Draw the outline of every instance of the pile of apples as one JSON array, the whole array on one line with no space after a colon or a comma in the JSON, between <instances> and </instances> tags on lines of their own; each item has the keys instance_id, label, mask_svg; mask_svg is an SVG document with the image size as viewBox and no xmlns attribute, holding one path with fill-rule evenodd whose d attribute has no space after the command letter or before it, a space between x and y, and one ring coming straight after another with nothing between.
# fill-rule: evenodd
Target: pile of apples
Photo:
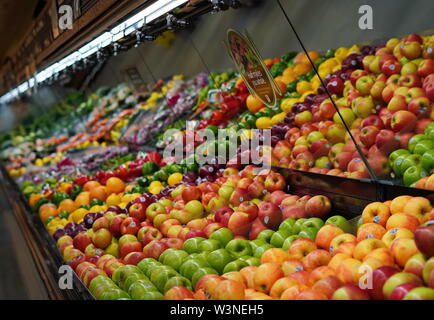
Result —
<instances>
[{"instance_id":1,"label":"pile of apples","mask_svg":"<svg viewBox=\"0 0 434 320\"><path fill-rule=\"evenodd\" d=\"M352 178L369 178L369 172L344 125L350 129L352 136L367 159L374 173L380 178L389 178L392 170L388 157L394 151L400 148L407 149L413 136L423 134L433 119L432 104L434 100L434 38L412 34L402 39L392 38L385 45L375 48L365 47L356 52L347 52L344 58L338 57L337 50L334 59L340 63L341 68L326 76L325 81L328 90L333 96L334 101L339 110L338 114L323 87L319 87L316 95L308 95L303 101L294 103L284 122L275 125L274 130L280 132L281 140L274 144L272 164L285 167ZM409 161L411 165L405 175L405 184L409 186L431 173L433 164L429 163L429 169L424 169L420 164ZM432 151L431 146L421 146L420 151Z\"/></svg>"},{"instance_id":2,"label":"pile of apples","mask_svg":"<svg viewBox=\"0 0 434 320\"><path fill-rule=\"evenodd\" d=\"M197 281L194 292L185 287L173 287L166 292L165 299L270 299L297 300L367 300L371 299L410 300L434 300L434 250L432 244L434 233L433 214L432 206L427 199L420 197L401 196L385 203L375 202L367 206L363 212L357 234L346 233L342 228L332 223L326 224L319 230L314 240L306 238L300 238L293 241L287 250L279 248L270 248L261 255L259 265L248 265L237 271L230 271L222 275L210 274L204 276ZM420 226L425 220L430 222Z\"/></svg>"}]
</instances>

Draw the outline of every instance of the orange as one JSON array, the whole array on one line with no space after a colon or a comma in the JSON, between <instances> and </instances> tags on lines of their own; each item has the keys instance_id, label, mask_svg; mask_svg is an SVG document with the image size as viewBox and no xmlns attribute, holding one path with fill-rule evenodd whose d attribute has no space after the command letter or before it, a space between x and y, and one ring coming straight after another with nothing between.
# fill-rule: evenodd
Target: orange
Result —
<instances>
[{"instance_id":1,"label":"orange","mask_svg":"<svg viewBox=\"0 0 434 320\"><path fill-rule=\"evenodd\" d=\"M59 187L58 190L58 191L68 193L68 191L72 185L71 183L66 182L62 182Z\"/></svg>"},{"instance_id":2,"label":"orange","mask_svg":"<svg viewBox=\"0 0 434 320\"><path fill-rule=\"evenodd\" d=\"M38 194L34 193L36 194L31 194L29 198L29 204L32 208L36 203L36 202L42 198L43 196L42 194Z\"/></svg>"},{"instance_id":3,"label":"orange","mask_svg":"<svg viewBox=\"0 0 434 320\"><path fill-rule=\"evenodd\" d=\"M307 55L303 52L301 52L295 57L294 61L296 64L303 63L310 63L308 58ZM320 57L320 54L318 52L314 51L310 51L308 52L309 56L313 62Z\"/></svg>"},{"instance_id":4,"label":"orange","mask_svg":"<svg viewBox=\"0 0 434 320\"><path fill-rule=\"evenodd\" d=\"M292 76L293 76L293 67L291 66L289 67L287 67L282 74L283 77Z\"/></svg>"},{"instance_id":5,"label":"orange","mask_svg":"<svg viewBox=\"0 0 434 320\"><path fill-rule=\"evenodd\" d=\"M279 87L282 94L279 96L276 91L276 96L277 94L278 98L281 98L287 91L287 84L285 84L282 80L278 80L276 77L275 81L278 86Z\"/></svg>"},{"instance_id":6,"label":"orange","mask_svg":"<svg viewBox=\"0 0 434 320\"><path fill-rule=\"evenodd\" d=\"M89 191L94 188L102 185L97 181L89 181L84 184L83 189L85 191Z\"/></svg>"},{"instance_id":7,"label":"orange","mask_svg":"<svg viewBox=\"0 0 434 320\"><path fill-rule=\"evenodd\" d=\"M99 186L92 188L90 191L90 198L91 200L96 199L103 201L107 198L106 188L103 186Z\"/></svg>"},{"instance_id":8,"label":"orange","mask_svg":"<svg viewBox=\"0 0 434 320\"><path fill-rule=\"evenodd\" d=\"M250 94L247 98L246 102L248 110L253 113L254 113L258 112L261 108L265 107L265 106L260 99L255 96L251 95Z\"/></svg>"},{"instance_id":9,"label":"orange","mask_svg":"<svg viewBox=\"0 0 434 320\"><path fill-rule=\"evenodd\" d=\"M58 208L58 212L66 211L66 212L70 213L76 209L76 206L74 201L70 199L66 199L62 201L61 201Z\"/></svg>"},{"instance_id":10,"label":"orange","mask_svg":"<svg viewBox=\"0 0 434 320\"><path fill-rule=\"evenodd\" d=\"M86 192L80 192L82 193L78 194L75 200L75 203L77 207L79 207L83 205L89 205L90 203L90 192L84 191Z\"/></svg>"},{"instance_id":11,"label":"orange","mask_svg":"<svg viewBox=\"0 0 434 320\"><path fill-rule=\"evenodd\" d=\"M295 65L294 70L294 74L295 76L299 76L308 73L312 68L312 66L308 63L302 63Z\"/></svg>"},{"instance_id":12,"label":"orange","mask_svg":"<svg viewBox=\"0 0 434 320\"><path fill-rule=\"evenodd\" d=\"M45 222L46 219L52 216L57 216L57 214L58 214L56 205L55 205L51 203L45 203L47 204L43 204L39 209L39 216L42 221Z\"/></svg>"},{"instance_id":13,"label":"orange","mask_svg":"<svg viewBox=\"0 0 434 320\"><path fill-rule=\"evenodd\" d=\"M125 183L120 178L116 177L112 177L108 179L106 183L106 189L108 194L115 193L119 193L124 191L125 187Z\"/></svg>"},{"instance_id":14,"label":"orange","mask_svg":"<svg viewBox=\"0 0 434 320\"><path fill-rule=\"evenodd\" d=\"M282 78L282 82L283 82L287 85L292 82L296 80L296 77L292 74L288 74L290 75L283 75Z\"/></svg>"}]
</instances>

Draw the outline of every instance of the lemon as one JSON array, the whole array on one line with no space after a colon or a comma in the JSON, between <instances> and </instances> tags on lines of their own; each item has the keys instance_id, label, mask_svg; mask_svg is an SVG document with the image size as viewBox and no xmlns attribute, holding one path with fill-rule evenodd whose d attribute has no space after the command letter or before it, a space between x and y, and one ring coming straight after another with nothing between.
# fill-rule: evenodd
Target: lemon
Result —
<instances>
[{"instance_id":1,"label":"lemon","mask_svg":"<svg viewBox=\"0 0 434 320\"><path fill-rule=\"evenodd\" d=\"M172 186L181 182L183 178L183 175L180 173L172 173L168 178L167 183L170 185L168 186Z\"/></svg>"},{"instance_id":2,"label":"lemon","mask_svg":"<svg viewBox=\"0 0 434 320\"><path fill-rule=\"evenodd\" d=\"M106 204L109 206L115 205L119 205L119 204L121 201L121 196L118 194L113 193L109 195L106 200Z\"/></svg>"},{"instance_id":3,"label":"lemon","mask_svg":"<svg viewBox=\"0 0 434 320\"><path fill-rule=\"evenodd\" d=\"M153 181L149 186L149 192L153 194L159 194L163 187L162 183L159 181Z\"/></svg>"},{"instance_id":4,"label":"lemon","mask_svg":"<svg viewBox=\"0 0 434 320\"><path fill-rule=\"evenodd\" d=\"M275 115L271 118L273 124L275 124L283 121L284 120L287 113L286 112L283 112L279 113Z\"/></svg>"},{"instance_id":5,"label":"lemon","mask_svg":"<svg viewBox=\"0 0 434 320\"><path fill-rule=\"evenodd\" d=\"M298 103L298 98L287 98L282 101L281 106L282 111L288 113L292 111L292 107L297 101Z\"/></svg>"},{"instance_id":6,"label":"lemon","mask_svg":"<svg viewBox=\"0 0 434 320\"><path fill-rule=\"evenodd\" d=\"M296 88L296 90L301 96L304 92L312 90L311 83L307 81L301 81L297 83Z\"/></svg>"},{"instance_id":7,"label":"lemon","mask_svg":"<svg viewBox=\"0 0 434 320\"><path fill-rule=\"evenodd\" d=\"M261 117L256 120L256 127L259 129L268 129L272 127L272 122L271 118L267 117Z\"/></svg>"}]
</instances>

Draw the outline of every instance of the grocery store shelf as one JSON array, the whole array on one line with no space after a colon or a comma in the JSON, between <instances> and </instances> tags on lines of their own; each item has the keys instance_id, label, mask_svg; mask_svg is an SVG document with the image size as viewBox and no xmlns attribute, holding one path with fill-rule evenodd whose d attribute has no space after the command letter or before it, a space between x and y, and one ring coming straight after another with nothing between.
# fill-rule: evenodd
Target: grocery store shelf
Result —
<instances>
[{"instance_id":1,"label":"grocery store shelf","mask_svg":"<svg viewBox=\"0 0 434 320\"><path fill-rule=\"evenodd\" d=\"M58 250L54 241L48 234L39 218L31 214L30 208L14 183L7 174L3 166L1 167L0 178L1 206L3 210L0 216L0 222L4 219L5 224L1 223L0 227L9 230L1 232L1 237L8 239L8 235L12 246L0 246L0 253L4 256L13 256L5 264L3 260L0 264L1 283L0 298L9 299L94 299L74 273L72 289L60 289L58 284L59 278L59 266L65 264ZM15 229L19 232L11 232Z\"/></svg>"}]
</instances>

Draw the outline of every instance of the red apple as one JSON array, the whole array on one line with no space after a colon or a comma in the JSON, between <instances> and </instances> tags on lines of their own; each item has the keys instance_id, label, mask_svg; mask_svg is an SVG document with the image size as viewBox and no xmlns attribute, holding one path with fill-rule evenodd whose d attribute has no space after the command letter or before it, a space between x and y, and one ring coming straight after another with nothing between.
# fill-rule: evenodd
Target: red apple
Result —
<instances>
[{"instance_id":1,"label":"red apple","mask_svg":"<svg viewBox=\"0 0 434 320\"><path fill-rule=\"evenodd\" d=\"M154 240L149 243L143 248L143 253L144 253L146 257L151 258L158 259L162 252L163 253L168 248L167 244L164 242L156 240Z\"/></svg>"},{"instance_id":2,"label":"red apple","mask_svg":"<svg viewBox=\"0 0 434 320\"><path fill-rule=\"evenodd\" d=\"M123 220L123 221L120 228L120 231L122 235L129 234L136 235L141 226L140 225L140 221L137 219L132 217L128 217Z\"/></svg>"},{"instance_id":3,"label":"red apple","mask_svg":"<svg viewBox=\"0 0 434 320\"><path fill-rule=\"evenodd\" d=\"M258 209L259 207L258 217L267 228L274 229L281 223L282 219L282 213L279 207L276 205L272 203L268 202L263 202L259 204Z\"/></svg>"},{"instance_id":4,"label":"red apple","mask_svg":"<svg viewBox=\"0 0 434 320\"><path fill-rule=\"evenodd\" d=\"M376 145L383 153L387 155L398 148L399 148L399 142L396 138L395 134L392 130L383 129L377 134L376 141Z\"/></svg>"},{"instance_id":5,"label":"red apple","mask_svg":"<svg viewBox=\"0 0 434 320\"><path fill-rule=\"evenodd\" d=\"M136 203L132 205L131 205L129 209L129 216L136 219L140 221L144 221L146 218L146 213L147 205L142 203Z\"/></svg>"},{"instance_id":6,"label":"red apple","mask_svg":"<svg viewBox=\"0 0 434 320\"><path fill-rule=\"evenodd\" d=\"M434 239L434 220L430 220L423 225L417 228L414 233L414 236L417 248L424 254L428 257L430 257L434 256L434 245L433 247Z\"/></svg>"},{"instance_id":7,"label":"red apple","mask_svg":"<svg viewBox=\"0 0 434 320\"><path fill-rule=\"evenodd\" d=\"M392 117L391 122L391 129L396 132L412 132L415 127L417 122L417 118L415 114L409 111L405 110L400 110L395 113Z\"/></svg>"},{"instance_id":8,"label":"red apple","mask_svg":"<svg viewBox=\"0 0 434 320\"><path fill-rule=\"evenodd\" d=\"M370 296L374 299L377 300L382 300L384 299L383 290L384 283L393 275L399 272L400 272L400 270L394 267L388 266L383 266L378 268L373 272L372 277L372 288L369 289Z\"/></svg>"}]
</instances>

